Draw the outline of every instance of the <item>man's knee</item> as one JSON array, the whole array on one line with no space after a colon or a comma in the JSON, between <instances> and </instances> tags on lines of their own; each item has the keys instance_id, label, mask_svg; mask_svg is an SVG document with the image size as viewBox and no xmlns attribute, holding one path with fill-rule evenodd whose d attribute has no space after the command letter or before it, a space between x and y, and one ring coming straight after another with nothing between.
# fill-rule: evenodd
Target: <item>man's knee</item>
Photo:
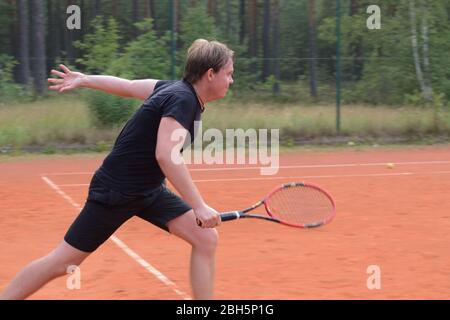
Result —
<instances>
[{"instance_id":1,"label":"man's knee","mask_svg":"<svg viewBox=\"0 0 450 320\"><path fill-rule=\"evenodd\" d=\"M196 237L195 241L193 244L193 246L199 249L201 249L209 251L215 251L216 248L218 244L219 238L217 230L214 228L210 228L206 229L202 229L198 237Z\"/></svg>"}]
</instances>

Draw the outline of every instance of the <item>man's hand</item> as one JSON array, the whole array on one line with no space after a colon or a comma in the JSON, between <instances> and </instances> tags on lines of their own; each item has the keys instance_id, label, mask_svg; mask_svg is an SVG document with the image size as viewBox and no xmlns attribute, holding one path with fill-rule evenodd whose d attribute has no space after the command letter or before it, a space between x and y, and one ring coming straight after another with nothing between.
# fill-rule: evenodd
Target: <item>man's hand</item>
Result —
<instances>
[{"instance_id":1,"label":"man's hand","mask_svg":"<svg viewBox=\"0 0 450 320\"><path fill-rule=\"evenodd\" d=\"M52 74L60 78L49 78L47 82L54 84L48 87L51 90L62 92L82 87L82 79L86 76L82 73L78 72L73 72L68 68L65 65L61 64L60 67L64 72L62 72L55 70L51 70Z\"/></svg>"},{"instance_id":2,"label":"man's hand","mask_svg":"<svg viewBox=\"0 0 450 320\"><path fill-rule=\"evenodd\" d=\"M221 221L221 219L219 213L214 209L210 207L205 204L205 205L199 208L194 209L194 213L197 219L197 222L201 228L212 228L220 225Z\"/></svg>"}]
</instances>

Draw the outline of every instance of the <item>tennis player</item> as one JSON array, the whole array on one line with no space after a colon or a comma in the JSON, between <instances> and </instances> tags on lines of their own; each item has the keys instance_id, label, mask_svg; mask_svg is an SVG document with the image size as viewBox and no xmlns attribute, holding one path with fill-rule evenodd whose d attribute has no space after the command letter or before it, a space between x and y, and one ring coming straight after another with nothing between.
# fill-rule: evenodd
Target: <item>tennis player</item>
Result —
<instances>
[{"instance_id":1,"label":"tennis player","mask_svg":"<svg viewBox=\"0 0 450 320\"><path fill-rule=\"evenodd\" d=\"M49 79L51 90L63 92L80 88L90 88L125 97L132 97L144 100L143 104L123 128L116 141L112 150L92 177L86 202L84 207L65 235L64 240L49 254L32 262L20 271L1 295L0 299L24 299L53 279L66 275L68 266L78 266L113 234L121 225L133 216L137 216L186 241L192 246L190 268L190 276L193 298L198 299L213 299L215 256L218 237L215 227L220 224L220 216L217 211L207 205L193 182L182 159L180 141L172 139L172 133L176 130L182 133L183 140L190 132L191 142L194 138L194 122L200 119L206 103L223 98L233 81L233 52L222 43L198 39L188 49L183 80L128 80L110 76L96 75L87 75L69 70L65 65L59 65L63 72L52 70L52 74L58 77ZM165 182L166 177L180 194L181 198L167 188ZM197 223L196 219L200 220L201 228Z\"/></svg>"}]
</instances>

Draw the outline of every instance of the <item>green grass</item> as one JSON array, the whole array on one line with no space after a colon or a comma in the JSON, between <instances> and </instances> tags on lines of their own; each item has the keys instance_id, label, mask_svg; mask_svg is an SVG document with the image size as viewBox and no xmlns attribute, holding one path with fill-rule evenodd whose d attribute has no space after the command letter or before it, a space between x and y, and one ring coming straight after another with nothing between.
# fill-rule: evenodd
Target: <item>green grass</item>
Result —
<instances>
[{"instance_id":1,"label":"green grass","mask_svg":"<svg viewBox=\"0 0 450 320\"><path fill-rule=\"evenodd\" d=\"M4 105L0 105L0 146L22 147L27 146L47 146L53 144L100 144L104 141L112 141L117 133L118 129L112 130L98 129L93 126L87 107L81 99L73 95L64 95L41 100L26 104Z\"/></svg>"},{"instance_id":2,"label":"green grass","mask_svg":"<svg viewBox=\"0 0 450 320\"><path fill-rule=\"evenodd\" d=\"M301 140L335 136L336 128L336 111L334 105L316 106L285 104L273 105L256 104L230 105L218 103L210 106L204 117L204 128L212 127L220 129L233 128L279 128L281 137L285 139ZM372 106L354 105L350 106L343 106L341 112L341 136L361 138L377 138L381 139L391 137L418 139L432 135L441 135L450 136L450 111L441 111L438 124L435 123L433 110L414 107L395 108L383 106L372 107Z\"/></svg>"},{"instance_id":3,"label":"green grass","mask_svg":"<svg viewBox=\"0 0 450 320\"><path fill-rule=\"evenodd\" d=\"M98 150L107 150L121 128L101 129L94 126L85 103L76 93L56 96L26 104L0 105L0 148L20 148L39 145L47 153L56 152L55 146L82 145L96 146ZM294 145L302 141L308 141L320 139L336 139L335 130L335 105L299 105L291 103L241 103L231 100L209 104L203 116L203 130L214 128L222 130L240 128L247 129L280 128L280 137L284 145ZM345 105L342 109L341 137L361 141L390 141L395 138L412 141L425 140L435 136L450 138L450 111L444 109L439 116L439 123L435 121L433 110L415 107L394 107L379 106L375 107L360 105L349 106Z\"/></svg>"}]
</instances>

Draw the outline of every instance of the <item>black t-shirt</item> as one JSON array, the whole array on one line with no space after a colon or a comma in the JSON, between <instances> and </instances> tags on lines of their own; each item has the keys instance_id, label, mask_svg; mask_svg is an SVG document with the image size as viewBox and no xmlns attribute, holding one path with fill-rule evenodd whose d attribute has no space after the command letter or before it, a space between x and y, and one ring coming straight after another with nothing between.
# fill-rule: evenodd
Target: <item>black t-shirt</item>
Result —
<instances>
[{"instance_id":1,"label":"black t-shirt","mask_svg":"<svg viewBox=\"0 0 450 320\"><path fill-rule=\"evenodd\" d=\"M165 177L155 157L158 129L162 117L171 116L189 131L192 143L194 137L194 121L199 121L203 110L196 95L195 91L191 84L185 81L164 80L156 83L154 91L126 124L117 138L112 150L96 173L97 177L105 183L109 188L131 195L144 195L164 183Z\"/></svg>"}]
</instances>

